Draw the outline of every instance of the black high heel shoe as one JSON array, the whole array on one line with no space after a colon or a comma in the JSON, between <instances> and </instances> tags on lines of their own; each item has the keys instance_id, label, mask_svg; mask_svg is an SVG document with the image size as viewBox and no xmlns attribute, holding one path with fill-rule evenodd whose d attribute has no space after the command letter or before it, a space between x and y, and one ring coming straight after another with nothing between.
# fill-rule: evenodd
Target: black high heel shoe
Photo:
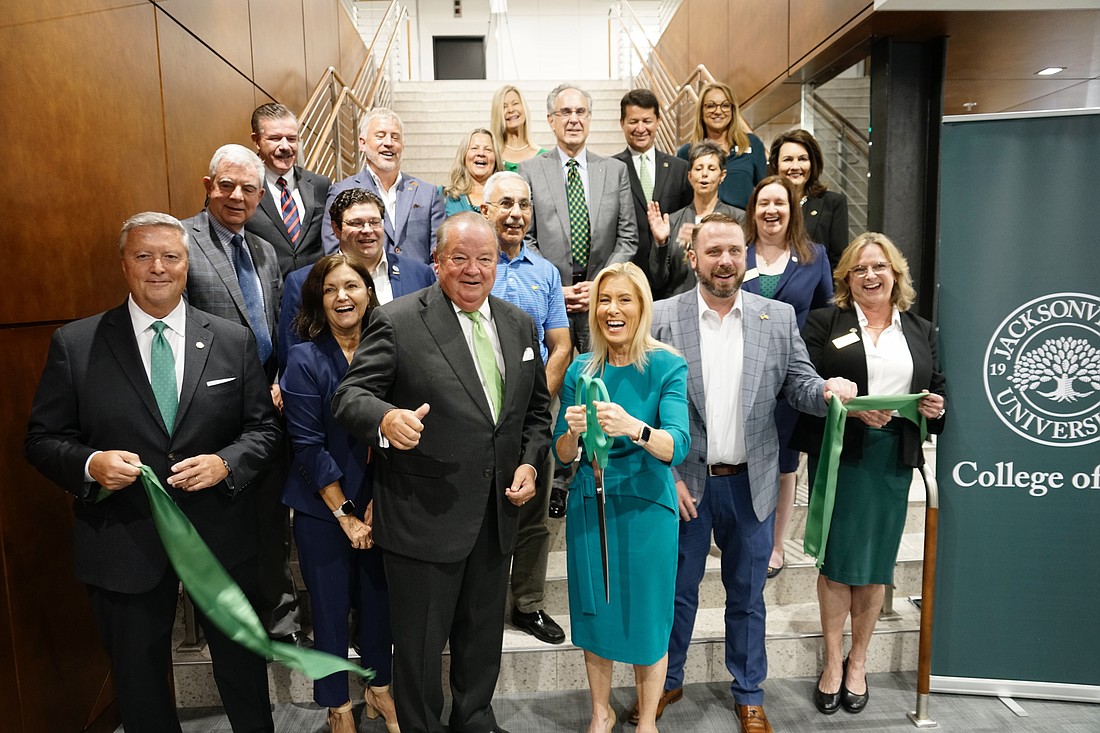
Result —
<instances>
[{"instance_id":1,"label":"black high heel shoe","mask_svg":"<svg viewBox=\"0 0 1100 733\"><path fill-rule=\"evenodd\" d=\"M840 709L841 703L841 690L834 693L825 693L820 688L820 677L815 687L813 695L813 702L818 711L825 715L833 715ZM841 689L843 689L843 683Z\"/></svg>"},{"instance_id":2,"label":"black high heel shoe","mask_svg":"<svg viewBox=\"0 0 1100 733\"><path fill-rule=\"evenodd\" d=\"M846 657L843 664L843 677L840 695L840 703L846 711L853 714L857 714L865 708L869 698L869 683L866 683L866 689L864 693L859 695L852 693L847 687L847 670L848 660Z\"/></svg>"}]
</instances>

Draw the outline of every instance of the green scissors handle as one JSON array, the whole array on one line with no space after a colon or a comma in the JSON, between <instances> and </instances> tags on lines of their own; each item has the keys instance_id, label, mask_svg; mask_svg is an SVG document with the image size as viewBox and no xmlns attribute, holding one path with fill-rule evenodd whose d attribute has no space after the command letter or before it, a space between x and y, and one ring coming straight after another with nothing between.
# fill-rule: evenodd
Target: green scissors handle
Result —
<instances>
[{"instance_id":1,"label":"green scissors handle","mask_svg":"<svg viewBox=\"0 0 1100 733\"><path fill-rule=\"evenodd\" d=\"M591 462L601 468L606 468L612 440L606 434L598 422L595 401L602 401L609 402L610 398L605 384L600 378L582 374L578 379L575 404L586 407L586 430L582 435L582 440Z\"/></svg>"}]
</instances>

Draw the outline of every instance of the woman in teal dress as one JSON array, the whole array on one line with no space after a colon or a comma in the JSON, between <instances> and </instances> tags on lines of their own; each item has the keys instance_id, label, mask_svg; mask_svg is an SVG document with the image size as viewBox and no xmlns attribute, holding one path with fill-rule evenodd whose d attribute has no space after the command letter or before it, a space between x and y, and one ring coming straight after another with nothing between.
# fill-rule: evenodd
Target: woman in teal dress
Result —
<instances>
[{"instance_id":1,"label":"woman in teal dress","mask_svg":"<svg viewBox=\"0 0 1100 733\"><path fill-rule=\"evenodd\" d=\"M567 465L579 457L579 468L569 493L566 532L572 643L583 649L592 703L589 733L607 733L616 719L609 703L613 660L634 665L639 704L639 733L656 732L655 716L666 673L668 643L672 625L678 537L678 504L671 468L684 460L690 445L686 391L687 363L678 353L650 337L652 298L646 277L638 266L626 262L606 267L593 281L589 319L593 352L579 356L567 370L560 399L566 408L559 415L552 444L559 461ZM580 376L600 377L607 386L610 402L596 401L598 422L612 442L604 474L610 601L606 600L592 460L580 439L586 428L586 407L574 405Z\"/></svg>"},{"instance_id":2,"label":"woman in teal dress","mask_svg":"<svg viewBox=\"0 0 1100 733\"><path fill-rule=\"evenodd\" d=\"M496 139L488 129L479 128L473 130L465 136L457 149L451 172L450 184L446 187L440 186L439 190L445 204L445 217L449 217L461 211L472 211L479 212L483 197L484 184L492 174L501 170L501 159Z\"/></svg>"}]
</instances>

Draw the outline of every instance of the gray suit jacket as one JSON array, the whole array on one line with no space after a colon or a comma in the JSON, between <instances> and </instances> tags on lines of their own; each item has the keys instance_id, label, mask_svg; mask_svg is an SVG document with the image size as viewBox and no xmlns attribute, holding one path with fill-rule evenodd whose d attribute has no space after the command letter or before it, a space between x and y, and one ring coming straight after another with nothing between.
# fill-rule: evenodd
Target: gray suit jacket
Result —
<instances>
[{"instance_id":1,"label":"gray suit jacket","mask_svg":"<svg viewBox=\"0 0 1100 733\"><path fill-rule=\"evenodd\" d=\"M586 279L590 280L606 265L632 261L638 248L638 233L627 167L618 159L601 157L588 150L589 210L591 240ZM525 240L558 268L564 285L572 284L573 274L568 207L558 147L519 164L518 172L525 177L531 187L533 207L530 227Z\"/></svg>"},{"instance_id":2,"label":"gray suit jacket","mask_svg":"<svg viewBox=\"0 0 1100 733\"><path fill-rule=\"evenodd\" d=\"M284 224L280 211L278 190L266 190L254 215L246 224L245 229L271 244L277 255L280 271L283 277L295 270L313 263L322 256L322 224L324 219L325 201L331 182L327 177L295 166L297 185L303 204L300 216L301 234L296 245L292 242Z\"/></svg>"},{"instance_id":3,"label":"gray suit jacket","mask_svg":"<svg viewBox=\"0 0 1100 733\"><path fill-rule=\"evenodd\" d=\"M505 395L498 420L494 423L474 362L453 307L438 283L375 309L350 368L333 398L333 414L356 438L374 445L374 536L383 549L427 562L440 563L458 562L470 554L489 506L495 508L501 553L511 553L518 526L519 508L506 499L504 492L511 484L516 468L523 462L539 468L547 453L550 430L549 400L534 322L516 306L491 296L489 301L503 356ZM385 412L395 408L415 409L427 402L430 406L419 445L410 451L379 447L378 430Z\"/></svg>"},{"instance_id":4,"label":"gray suit jacket","mask_svg":"<svg viewBox=\"0 0 1100 733\"><path fill-rule=\"evenodd\" d=\"M235 270L220 243L212 235L208 212L204 210L182 222L189 234L190 241L188 281L185 296L190 304L199 309L250 328L246 307ZM270 243L245 230L244 236L260 280L268 324L276 354L278 310L282 278L274 249Z\"/></svg>"},{"instance_id":5,"label":"gray suit jacket","mask_svg":"<svg viewBox=\"0 0 1100 733\"><path fill-rule=\"evenodd\" d=\"M776 397L781 391L793 407L801 411L821 416L826 414L828 406L823 397L824 381L814 369L798 331L793 308L786 304L742 291L743 358L741 395L749 481L753 506L758 519L762 521L775 510L778 498L778 440L774 416ZM655 304L652 332L654 337L680 351L688 362L689 419L692 442L688 457L674 471L676 478L684 481L693 496L700 500L704 493L707 475L706 403L699 338L698 289L694 289Z\"/></svg>"}]
</instances>

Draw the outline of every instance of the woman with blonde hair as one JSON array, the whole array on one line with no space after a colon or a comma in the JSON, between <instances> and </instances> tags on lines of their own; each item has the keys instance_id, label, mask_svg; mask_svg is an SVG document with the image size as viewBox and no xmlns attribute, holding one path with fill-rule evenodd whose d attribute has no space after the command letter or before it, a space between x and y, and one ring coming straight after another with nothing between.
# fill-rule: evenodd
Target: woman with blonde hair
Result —
<instances>
[{"instance_id":1,"label":"woman with blonde hair","mask_svg":"<svg viewBox=\"0 0 1100 733\"><path fill-rule=\"evenodd\" d=\"M695 123L690 142L683 145L677 152L677 156L687 161L690 146L703 140L711 140L719 144L727 153L726 176L719 189L719 198L728 205L747 211L748 199L757 183L766 175L766 162L763 142L752 132L747 131L730 87L723 83L716 82L704 85L696 105Z\"/></svg>"},{"instance_id":2,"label":"woman with blonde hair","mask_svg":"<svg viewBox=\"0 0 1100 733\"><path fill-rule=\"evenodd\" d=\"M445 204L445 216L449 217L461 211L480 211L480 207L484 200L483 193L485 183L491 175L501 170L499 149L493 133L483 128L477 128L468 133L458 147L452 167L449 187L440 186L439 190Z\"/></svg>"},{"instance_id":3,"label":"woman with blonde hair","mask_svg":"<svg viewBox=\"0 0 1100 733\"><path fill-rule=\"evenodd\" d=\"M515 172L518 168L518 164L547 151L536 146L529 137L528 118L528 108L519 89L513 85L504 85L494 95L491 108L490 126L501 145L503 170Z\"/></svg>"},{"instance_id":4,"label":"woman with blonde hair","mask_svg":"<svg viewBox=\"0 0 1100 733\"><path fill-rule=\"evenodd\" d=\"M656 713L666 673L668 646L673 617L679 519L677 495L671 468L684 460L690 444L686 387L688 367L682 356L650 336L653 306L648 280L640 268L630 262L605 267L591 283L592 303L589 313L592 352L576 357L563 380L561 406L552 446L559 461L567 466L580 456L579 467L569 492L566 533L572 643L583 649L592 705L589 733L608 733L616 720L609 703L613 661L633 664L639 703L638 732L656 732ZM604 525L608 562L605 582L596 480L593 465L591 434L582 443L582 435L588 430L586 405L591 399L600 428L611 441L602 474L605 502ZM586 378L601 378L607 393L599 397L586 388Z\"/></svg>"}]
</instances>

